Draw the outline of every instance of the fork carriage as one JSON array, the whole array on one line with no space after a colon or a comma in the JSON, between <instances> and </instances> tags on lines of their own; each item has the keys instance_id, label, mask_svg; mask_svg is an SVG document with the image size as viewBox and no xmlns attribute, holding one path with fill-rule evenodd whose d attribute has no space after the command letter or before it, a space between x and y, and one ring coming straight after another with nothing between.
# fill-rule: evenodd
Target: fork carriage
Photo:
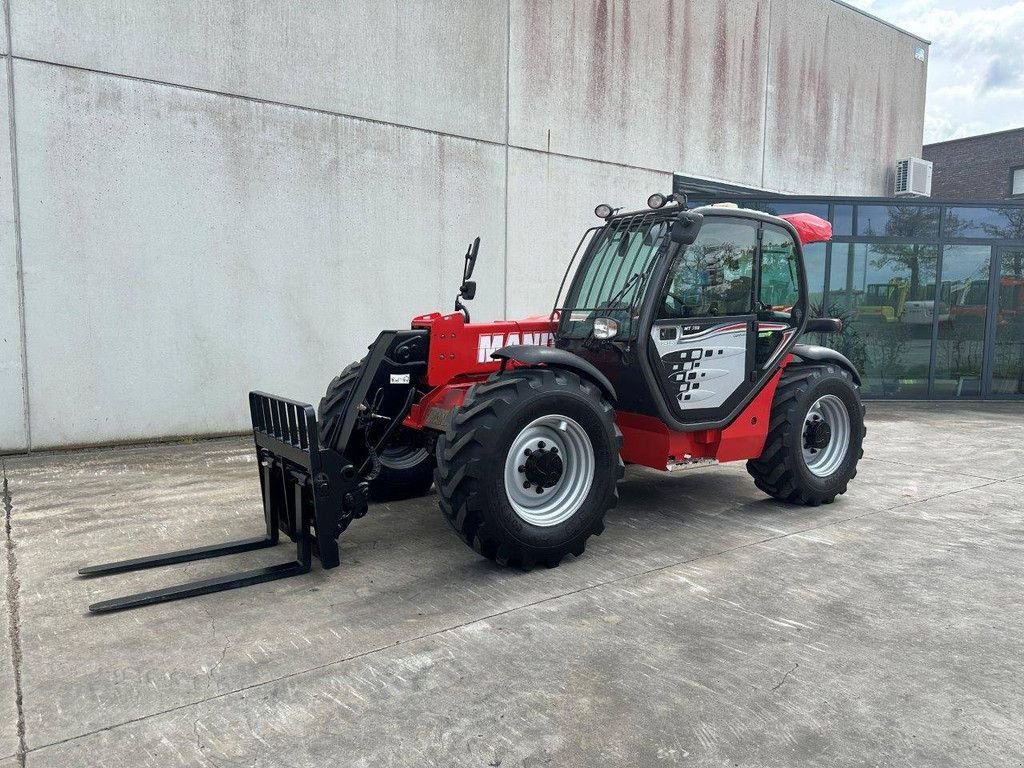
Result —
<instances>
[{"instance_id":1,"label":"fork carriage","mask_svg":"<svg viewBox=\"0 0 1024 768\"><path fill-rule=\"evenodd\" d=\"M313 556L317 557L325 569L340 565L337 538L351 519L366 508L365 493L361 491L357 469L336 452L320 446L315 411L311 405L259 392L251 392L249 397L255 447L258 462L265 527L263 536L82 568L78 574L91 577L122 573L212 558L276 546L282 533L297 545L295 560L220 577L196 581L99 602L89 606L90 612L103 613L232 589L302 574L311 571Z\"/></svg>"}]
</instances>

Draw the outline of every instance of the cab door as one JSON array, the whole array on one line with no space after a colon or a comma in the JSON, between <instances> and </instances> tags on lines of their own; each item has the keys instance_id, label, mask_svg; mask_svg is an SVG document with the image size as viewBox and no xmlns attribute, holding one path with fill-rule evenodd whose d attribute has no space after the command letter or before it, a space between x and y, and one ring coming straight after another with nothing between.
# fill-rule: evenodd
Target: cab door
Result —
<instances>
[{"instance_id":1,"label":"cab door","mask_svg":"<svg viewBox=\"0 0 1024 768\"><path fill-rule=\"evenodd\" d=\"M773 366L789 347L789 343L799 329L801 319L807 311L802 275L802 257L799 245L788 231L777 225L764 223L760 232L759 243L759 264L756 296L754 305L757 317L757 336L755 346L755 375Z\"/></svg>"},{"instance_id":2,"label":"cab door","mask_svg":"<svg viewBox=\"0 0 1024 768\"><path fill-rule=\"evenodd\" d=\"M690 425L718 422L729 417L751 392L756 382L758 328L756 270L761 222L752 218L717 215L706 217L695 241L674 257L656 306L648 347L650 363L667 406L679 422Z\"/></svg>"}]
</instances>

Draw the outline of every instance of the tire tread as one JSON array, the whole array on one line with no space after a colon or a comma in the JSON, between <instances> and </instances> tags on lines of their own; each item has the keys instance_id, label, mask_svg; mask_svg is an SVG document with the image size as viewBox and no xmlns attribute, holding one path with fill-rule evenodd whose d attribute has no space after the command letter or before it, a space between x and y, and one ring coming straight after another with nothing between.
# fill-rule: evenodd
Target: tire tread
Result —
<instances>
[{"instance_id":1,"label":"tire tread","mask_svg":"<svg viewBox=\"0 0 1024 768\"><path fill-rule=\"evenodd\" d=\"M800 412L801 396L826 375L837 375L847 380L849 385L855 392L859 389L848 371L838 366L830 365L801 365L788 367L784 372L775 393L764 450L759 458L747 462L747 470L759 490L781 501L811 506L832 503L837 496L846 493L848 482L856 476L856 460L850 475L833 491L822 492L802 484L792 456L793 440L801 440L804 414ZM863 456L863 444L858 447L857 461ZM861 422L863 426L864 405L859 403ZM862 436L868 431L862 426Z\"/></svg>"},{"instance_id":2,"label":"tire tread","mask_svg":"<svg viewBox=\"0 0 1024 768\"><path fill-rule=\"evenodd\" d=\"M599 389L573 372L550 368L536 368L526 374L515 372L498 375L469 389L465 400L452 420L450 430L439 440L434 480L440 499L440 508L446 520L464 542L484 557L502 565L508 565L530 570L538 563L550 568L557 567L566 554L583 555L588 537L604 531L603 513L617 504L618 490L613 486L610 502L587 531L561 546L545 551L522 546L491 529L482 514L483 499L480 470L489 449L487 437L499 428L507 411L521 398L535 394L539 390L555 392L573 391L592 401L598 412L611 422L616 442L615 481L624 475L624 465L621 459L622 435L614 421L614 409L602 396Z\"/></svg>"}]
</instances>

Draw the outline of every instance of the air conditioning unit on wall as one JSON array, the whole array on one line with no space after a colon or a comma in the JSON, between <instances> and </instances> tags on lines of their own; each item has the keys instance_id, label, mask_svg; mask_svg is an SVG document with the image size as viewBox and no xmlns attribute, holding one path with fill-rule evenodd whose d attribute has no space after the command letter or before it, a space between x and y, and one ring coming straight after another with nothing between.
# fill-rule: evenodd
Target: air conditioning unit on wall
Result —
<instances>
[{"instance_id":1,"label":"air conditioning unit on wall","mask_svg":"<svg viewBox=\"0 0 1024 768\"><path fill-rule=\"evenodd\" d=\"M896 196L922 196L926 197L931 195L932 173L932 162L917 158L907 158L897 162L894 191Z\"/></svg>"}]
</instances>

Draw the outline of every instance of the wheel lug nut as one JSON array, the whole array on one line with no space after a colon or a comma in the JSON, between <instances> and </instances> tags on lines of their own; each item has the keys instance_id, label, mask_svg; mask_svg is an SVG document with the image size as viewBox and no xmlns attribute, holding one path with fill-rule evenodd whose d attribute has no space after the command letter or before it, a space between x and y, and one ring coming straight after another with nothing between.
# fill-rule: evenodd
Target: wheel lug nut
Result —
<instances>
[{"instance_id":1,"label":"wheel lug nut","mask_svg":"<svg viewBox=\"0 0 1024 768\"><path fill-rule=\"evenodd\" d=\"M523 486L523 487L528 489L529 488L531 487L531 483L528 481L524 481Z\"/></svg>"},{"instance_id":2,"label":"wheel lug nut","mask_svg":"<svg viewBox=\"0 0 1024 768\"><path fill-rule=\"evenodd\" d=\"M527 456L531 455L532 452L531 449L527 448L524 452Z\"/></svg>"},{"instance_id":3,"label":"wheel lug nut","mask_svg":"<svg viewBox=\"0 0 1024 768\"><path fill-rule=\"evenodd\" d=\"M553 446L550 450L551 450L551 453L556 454L558 453L558 448Z\"/></svg>"},{"instance_id":4,"label":"wheel lug nut","mask_svg":"<svg viewBox=\"0 0 1024 768\"><path fill-rule=\"evenodd\" d=\"M525 467L524 465L520 465L518 468L518 472L520 473L524 473L525 471Z\"/></svg>"},{"instance_id":5,"label":"wheel lug nut","mask_svg":"<svg viewBox=\"0 0 1024 768\"><path fill-rule=\"evenodd\" d=\"M545 448L545 444L546 445L544 441L539 441L538 446L538 448L542 449Z\"/></svg>"},{"instance_id":6,"label":"wheel lug nut","mask_svg":"<svg viewBox=\"0 0 1024 768\"><path fill-rule=\"evenodd\" d=\"M536 493L540 494L543 493L543 489L541 486L537 486L536 491Z\"/></svg>"}]
</instances>

